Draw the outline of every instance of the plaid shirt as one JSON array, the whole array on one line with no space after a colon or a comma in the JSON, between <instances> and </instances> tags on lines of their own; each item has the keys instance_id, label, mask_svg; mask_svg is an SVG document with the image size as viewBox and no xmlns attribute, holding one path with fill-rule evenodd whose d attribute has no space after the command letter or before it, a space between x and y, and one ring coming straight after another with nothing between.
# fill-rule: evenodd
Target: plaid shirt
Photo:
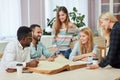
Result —
<instances>
[{"instance_id":1,"label":"plaid shirt","mask_svg":"<svg viewBox=\"0 0 120 80\"><path fill-rule=\"evenodd\" d=\"M120 22L116 22L113 27L111 31L110 38L110 44L108 54L99 64L100 67L104 67L108 65L108 64L111 65L111 66L116 68L120 68Z\"/></svg>"}]
</instances>

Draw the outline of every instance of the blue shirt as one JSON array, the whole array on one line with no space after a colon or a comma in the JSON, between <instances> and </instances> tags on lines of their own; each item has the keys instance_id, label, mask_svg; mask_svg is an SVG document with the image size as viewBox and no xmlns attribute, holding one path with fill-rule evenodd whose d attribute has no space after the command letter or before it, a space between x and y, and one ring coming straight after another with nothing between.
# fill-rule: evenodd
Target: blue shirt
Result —
<instances>
[{"instance_id":1,"label":"blue shirt","mask_svg":"<svg viewBox=\"0 0 120 80\"><path fill-rule=\"evenodd\" d=\"M81 55L80 46L80 42L78 40L75 44L73 49L71 53L70 54L69 59L72 60L73 60L74 57L80 55ZM94 44L93 48L92 53L95 53L96 55L97 51L97 45Z\"/></svg>"},{"instance_id":2,"label":"blue shirt","mask_svg":"<svg viewBox=\"0 0 120 80\"><path fill-rule=\"evenodd\" d=\"M31 59L39 59L42 55L46 57L47 58L49 58L51 54L50 53L44 45L40 42L38 42L37 46L37 50L31 42L30 49L30 55Z\"/></svg>"}]
</instances>

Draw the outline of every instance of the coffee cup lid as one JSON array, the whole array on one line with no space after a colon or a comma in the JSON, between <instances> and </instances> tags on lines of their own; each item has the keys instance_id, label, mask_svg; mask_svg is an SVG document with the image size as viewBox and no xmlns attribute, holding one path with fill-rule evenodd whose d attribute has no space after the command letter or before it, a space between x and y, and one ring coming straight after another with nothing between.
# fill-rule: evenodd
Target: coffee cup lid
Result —
<instances>
[{"instance_id":1,"label":"coffee cup lid","mask_svg":"<svg viewBox=\"0 0 120 80\"><path fill-rule=\"evenodd\" d=\"M15 65L17 66L23 66L23 64L19 64L21 63L17 64Z\"/></svg>"}]
</instances>

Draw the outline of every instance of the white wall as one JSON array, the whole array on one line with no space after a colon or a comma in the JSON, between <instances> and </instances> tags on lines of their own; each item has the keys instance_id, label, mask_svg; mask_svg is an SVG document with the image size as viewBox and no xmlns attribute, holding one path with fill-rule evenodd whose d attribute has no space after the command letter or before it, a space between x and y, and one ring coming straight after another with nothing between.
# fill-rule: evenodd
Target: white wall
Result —
<instances>
[{"instance_id":1,"label":"white wall","mask_svg":"<svg viewBox=\"0 0 120 80\"><path fill-rule=\"evenodd\" d=\"M84 21L87 27L88 23L88 0L45 0L45 20L48 18L52 18L57 14L54 12L53 11L54 8L55 10L56 6L65 6L68 10L68 12L72 11L72 8L75 7L77 8L79 13L86 15L85 16L85 17Z\"/></svg>"},{"instance_id":2,"label":"white wall","mask_svg":"<svg viewBox=\"0 0 120 80\"><path fill-rule=\"evenodd\" d=\"M21 7L22 21L22 25L28 25L28 26L33 23L39 24L40 25L44 28L46 25L47 18L52 18L56 16L56 14L57 13L53 12L53 9L55 9L57 5L58 6L65 6L68 10L68 12L72 11L73 6L74 7L77 7L79 13L84 14L85 16L84 23L85 21L86 26L88 26L88 0L21 0Z\"/></svg>"}]
</instances>

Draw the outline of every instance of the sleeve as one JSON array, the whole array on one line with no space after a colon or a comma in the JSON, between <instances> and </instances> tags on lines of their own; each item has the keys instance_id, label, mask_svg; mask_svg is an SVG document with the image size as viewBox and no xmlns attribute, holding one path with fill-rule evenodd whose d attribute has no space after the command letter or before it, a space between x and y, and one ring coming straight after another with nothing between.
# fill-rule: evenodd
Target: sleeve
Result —
<instances>
[{"instance_id":1,"label":"sleeve","mask_svg":"<svg viewBox=\"0 0 120 80\"><path fill-rule=\"evenodd\" d=\"M80 54L79 48L80 50L79 41L77 41L74 46L74 49L73 47L71 54L70 52L69 60L73 60L74 56L75 56L79 53Z\"/></svg>"},{"instance_id":2,"label":"sleeve","mask_svg":"<svg viewBox=\"0 0 120 80\"><path fill-rule=\"evenodd\" d=\"M74 33L78 32L78 28L75 26L73 27L68 29L69 34L70 33Z\"/></svg>"},{"instance_id":3,"label":"sleeve","mask_svg":"<svg viewBox=\"0 0 120 80\"><path fill-rule=\"evenodd\" d=\"M27 56L26 57L25 62L30 62L31 58L30 57L30 48L31 47L27 48L26 52ZM24 64L25 64L25 63L24 62Z\"/></svg>"},{"instance_id":4,"label":"sleeve","mask_svg":"<svg viewBox=\"0 0 120 80\"><path fill-rule=\"evenodd\" d=\"M75 25L73 28L69 28L68 31L68 33L73 35L72 41L78 40L80 38L79 34L79 30Z\"/></svg>"},{"instance_id":5,"label":"sleeve","mask_svg":"<svg viewBox=\"0 0 120 80\"><path fill-rule=\"evenodd\" d=\"M42 45L42 52L45 57L48 58L52 55L51 54L45 46L41 43Z\"/></svg>"},{"instance_id":6,"label":"sleeve","mask_svg":"<svg viewBox=\"0 0 120 80\"><path fill-rule=\"evenodd\" d=\"M21 63L24 65L27 63L23 62L19 62L14 59L16 59L17 49L16 45L13 44L15 43L8 43L4 51L4 53L3 58L1 63L5 66L2 67L7 68L16 68L16 64Z\"/></svg>"},{"instance_id":7,"label":"sleeve","mask_svg":"<svg viewBox=\"0 0 120 80\"><path fill-rule=\"evenodd\" d=\"M115 29L111 31L110 40L110 45L109 50L107 55L99 64L100 67L104 67L111 63L112 62L116 62L114 60L117 56L116 55L118 52L118 48L120 43L120 39L119 34L120 36L120 30Z\"/></svg>"},{"instance_id":8,"label":"sleeve","mask_svg":"<svg viewBox=\"0 0 120 80\"><path fill-rule=\"evenodd\" d=\"M55 46L57 45L57 41L56 38L58 38L53 36L52 41L52 45Z\"/></svg>"}]
</instances>

